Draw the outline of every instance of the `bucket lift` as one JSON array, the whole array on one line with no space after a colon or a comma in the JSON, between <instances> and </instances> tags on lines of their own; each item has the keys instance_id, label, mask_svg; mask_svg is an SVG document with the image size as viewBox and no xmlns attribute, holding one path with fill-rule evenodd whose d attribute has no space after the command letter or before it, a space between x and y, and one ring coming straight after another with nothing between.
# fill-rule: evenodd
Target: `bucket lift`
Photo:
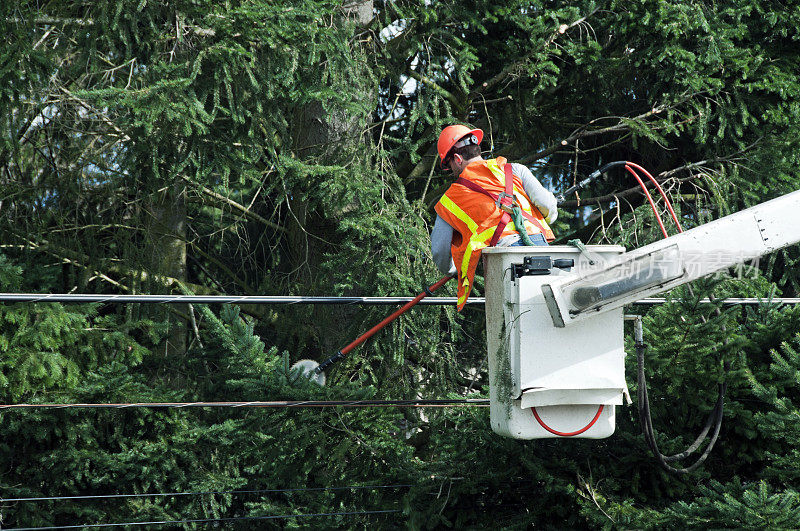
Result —
<instances>
[{"instance_id":1,"label":"bucket lift","mask_svg":"<svg viewBox=\"0 0 800 531\"><path fill-rule=\"evenodd\" d=\"M626 253L620 246L588 246L584 252L572 246L528 247L496 247L483 250L486 281L486 309L492 429L500 435L521 439L556 437L605 438L614 432L616 406L622 404L627 392L624 374L623 307L637 300L663 292L800 241L800 190Z\"/></svg>"}]
</instances>

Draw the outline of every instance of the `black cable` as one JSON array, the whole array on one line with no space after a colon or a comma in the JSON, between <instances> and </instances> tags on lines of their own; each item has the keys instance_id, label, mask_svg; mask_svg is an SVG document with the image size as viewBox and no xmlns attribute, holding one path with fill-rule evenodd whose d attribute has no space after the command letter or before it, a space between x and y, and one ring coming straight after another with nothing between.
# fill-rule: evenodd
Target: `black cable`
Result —
<instances>
[{"instance_id":1,"label":"black cable","mask_svg":"<svg viewBox=\"0 0 800 531\"><path fill-rule=\"evenodd\" d=\"M641 332L641 318L636 323L636 332L635 345L638 369L637 378L637 391L638 411L645 441L661 467L668 472L684 475L693 472L708 458L718 438L721 428L724 410L724 399L728 383L724 380L718 386L718 398L702 430L693 443L685 451L669 456L661 453L657 443L653 427L648 393L644 368L644 353L646 349ZM692 454L702 445L713 426L713 433L704 451L692 465L682 468L674 467L668 463L682 460ZM729 362L723 361L723 368L726 375L730 368ZM722 314L718 307L714 309L718 317ZM723 347L728 345L728 340L726 336L723 340ZM715 301L714 297L710 296L711 303ZM689 285L690 294L693 295L693 291ZM724 324L722 330L724 334L726 330ZM703 317L703 323L708 321Z\"/></svg>"},{"instance_id":2,"label":"black cable","mask_svg":"<svg viewBox=\"0 0 800 531\"><path fill-rule=\"evenodd\" d=\"M399 508L394 510L384 510L353 512L325 513L316 513L285 515L257 516L198 519L176 520L111 523L38 527L14 528L7 529L4 531L32 531L47 530L92 528L149 525L160 525L179 524L224 522L242 520L259 520L282 519L306 517L356 516L364 515L385 514L400 512Z\"/></svg>"},{"instance_id":3,"label":"black cable","mask_svg":"<svg viewBox=\"0 0 800 531\"><path fill-rule=\"evenodd\" d=\"M717 303L724 307L731 307L736 306L740 307L747 306L758 306L766 304L781 305L796 305L800 304L800 298L770 298L764 299L755 297L743 298L732 297L724 299L715 299L705 298L698 301L698 303L703 304ZM663 304L667 302L667 298L648 297L650 298L641 299L630 304L640 306L653 306ZM678 299L671 299L676 302L682 302Z\"/></svg>"},{"instance_id":4,"label":"black cable","mask_svg":"<svg viewBox=\"0 0 800 531\"><path fill-rule=\"evenodd\" d=\"M639 416L646 442L651 451L662 468L669 472L679 474L689 474L698 468L709 456L718 438L722 423L724 398L726 390L726 382L719 384L719 393L717 403L710 413L705 426L695 441L685 451L671 456L667 456L661 453L658 447L653 428L648 395L644 371L644 345L636 345L638 368L638 394ZM692 465L684 468L673 467L668 463L684 459L693 453L704 441L712 425L714 429L713 435L704 451Z\"/></svg>"},{"instance_id":5,"label":"black cable","mask_svg":"<svg viewBox=\"0 0 800 531\"><path fill-rule=\"evenodd\" d=\"M625 165L627 161L615 161L606 164L592 173L586 178L575 185L565 190L556 196L557 203L559 204L565 201L566 197L578 191L592 183L606 173L612 168Z\"/></svg>"},{"instance_id":6,"label":"black cable","mask_svg":"<svg viewBox=\"0 0 800 531\"><path fill-rule=\"evenodd\" d=\"M150 295L146 294L136 295L68 294L0 293L0 303L73 303L84 304L88 303L111 304L249 304L276 305L394 305L407 303L416 298L407 296L397 297L386 296L376 297L314 296L267 296L255 295L251 296L205 295ZM418 301L422 305L445 305L456 306L457 297L435 297ZM480 298L475 304L480 305L484 304L484 299Z\"/></svg>"},{"instance_id":7,"label":"black cable","mask_svg":"<svg viewBox=\"0 0 800 531\"><path fill-rule=\"evenodd\" d=\"M38 501L71 500L107 499L118 498L138 498L195 495L222 494L244 494L319 491L352 490L362 490L400 488L407 488L414 485L399 484L397 485L374 485L331 487L301 488L275 489L243 490L225 491L203 491L181 492L157 493L125 494L70 496L37 497L21 498L0 498L0 503L5 502L25 502Z\"/></svg>"}]
</instances>

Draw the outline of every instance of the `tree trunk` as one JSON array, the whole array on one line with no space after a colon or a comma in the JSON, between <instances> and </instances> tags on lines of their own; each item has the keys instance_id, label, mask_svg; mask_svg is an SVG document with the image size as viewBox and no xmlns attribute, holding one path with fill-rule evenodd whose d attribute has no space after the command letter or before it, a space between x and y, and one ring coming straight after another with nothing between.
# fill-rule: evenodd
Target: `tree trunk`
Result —
<instances>
[{"instance_id":1,"label":"tree trunk","mask_svg":"<svg viewBox=\"0 0 800 531\"><path fill-rule=\"evenodd\" d=\"M172 186L157 192L152 203L148 207L148 213L146 225L146 239L144 251L145 260L149 270L153 275L171 277L182 281L186 280L187 251L186 246L186 207L184 190L177 181ZM165 341L159 347L159 351L163 356L185 354L187 346L187 321L173 313L170 317L170 331ZM176 305L175 309L184 315L189 311L186 305Z\"/></svg>"},{"instance_id":2,"label":"tree trunk","mask_svg":"<svg viewBox=\"0 0 800 531\"><path fill-rule=\"evenodd\" d=\"M355 143L360 144L363 140L358 135L363 117L352 113L349 109L329 106L326 110L321 102L315 101L297 110L294 121L293 146L297 158L327 165L342 164L342 154L348 151L346 147ZM324 232L335 224L335 220L322 219L318 212L310 211L306 202L299 200L289 201L295 218L288 229L289 258L292 270L297 272L296 280L313 287L315 272L319 271L325 249L319 240L309 237L309 233L320 235L327 239L331 237ZM340 334L328 333L331 329L340 331L346 329L347 323L357 311L353 308L335 309L320 306L314 309L316 334L326 352L336 350ZM340 24L355 23L355 28L362 28L371 22L374 17L372 0L353 0L344 2ZM361 82L357 75L353 77L349 92L356 99L369 99L374 91L374 87ZM327 290L333 283L328 279L322 289ZM339 209L344 210L354 205L338 205Z\"/></svg>"}]
</instances>

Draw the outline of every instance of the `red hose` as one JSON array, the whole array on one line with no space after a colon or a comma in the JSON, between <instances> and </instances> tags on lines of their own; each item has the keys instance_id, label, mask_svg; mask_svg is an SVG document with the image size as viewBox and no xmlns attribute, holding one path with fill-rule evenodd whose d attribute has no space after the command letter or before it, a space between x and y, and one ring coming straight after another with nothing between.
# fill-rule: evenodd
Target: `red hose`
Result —
<instances>
[{"instance_id":1,"label":"red hose","mask_svg":"<svg viewBox=\"0 0 800 531\"><path fill-rule=\"evenodd\" d=\"M558 436L567 437L575 436L585 432L593 426L599 418L604 409L604 405L600 405L597 412L592 420L585 427L573 432L560 432L553 429L546 425L543 420L539 416L535 407L531 408L534 416L539 424L547 431Z\"/></svg>"},{"instance_id":2,"label":"red hose","mask_svg":"<svg viewBox=\"0 0 800 531\"><path fill-rule=\"evenodd\" d=\"M626 164L635 168L643 172L655 186L664 200L669 211L677 227L679 232L683 232L682 227L675 213L672 205L659 183L656 180L646 169L639 165L630 161L626 161Z\"/></svg>"},{"instance_id":3,"label":"red hose","mask_svg":"<svg viewBox=\"0 0 800 531\"><path fill-rule=\"evenodd\" d=\"M625 169L634 176L640 185L644 192L648 201L650 204L660 228L663 234L664 238L668 238L668 234L665 228L662 220L657 210L651 195L647 189L644 183L637 173L629 166L626 163Z\"/></svg>"}]
</instances>

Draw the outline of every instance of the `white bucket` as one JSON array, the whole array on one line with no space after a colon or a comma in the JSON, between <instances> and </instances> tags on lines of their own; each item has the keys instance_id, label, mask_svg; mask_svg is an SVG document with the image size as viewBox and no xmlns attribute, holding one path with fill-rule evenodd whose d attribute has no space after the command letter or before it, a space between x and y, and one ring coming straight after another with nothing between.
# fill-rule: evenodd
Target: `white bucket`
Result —
<instances>
[{"instance_id":1,"label":"white bucket","mask_svg":"<svg viewBox=\"0 0 800 531\"><path fill-rule=\"evenodd\" d=\"M552 281L554 276L593 271L606 259L624 252L621 246L589 246L586 254L571 246L497 247L483 250L486 285L486 310L492 428L497 434L520 439L563 437L604 438L614 433L616 405L621 405L627 391L624 375L623 309L602 313L565 328L555 328L541 290L541 285ZM574 259L575 266L570 273L553 267L548 275L515 275L514 266L529 256L548 256L554 259Z\"/></svg>"}]
</instances>

